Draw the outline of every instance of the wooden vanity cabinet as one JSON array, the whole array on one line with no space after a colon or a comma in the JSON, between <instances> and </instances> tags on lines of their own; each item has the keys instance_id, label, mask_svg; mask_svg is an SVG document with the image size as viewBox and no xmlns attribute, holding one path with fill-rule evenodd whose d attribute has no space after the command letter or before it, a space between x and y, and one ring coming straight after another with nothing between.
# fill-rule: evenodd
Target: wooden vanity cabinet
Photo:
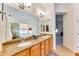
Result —
<instances>
[{"instance_id":1,"label":"wooden vanity cabinet","mask_svg":"<svg viewBox=\"0 0 79 59\"><path fill-rule=\"evenodd\" d=\"M31 56L40 56L40 51L41 53L40 48L40 44L38 44L34 45L31 49Z\"/></svg>"},{"instance_id":2,"label":"wooden vanity cabinet","mask_svg":"<svg viewBox=\"0 0 79 59\"><path fill-rule=\"evenodd\" d=\"M14 55L15 56L29 56L30 55L29 50L30 49L25 49L27 50L24 50Z\"/></svg>"},{"instance_id":3,"label":"wooden vanity cabinet","mask_svg":"<svg viewBox=\"0 0 79 59\"><path fill-rule=\"evenodd\" d=\"M42 42L41 43L41 56L45 56L46 55L45 50L45 41L44 41Z\"/></svg>"}]
</instances>

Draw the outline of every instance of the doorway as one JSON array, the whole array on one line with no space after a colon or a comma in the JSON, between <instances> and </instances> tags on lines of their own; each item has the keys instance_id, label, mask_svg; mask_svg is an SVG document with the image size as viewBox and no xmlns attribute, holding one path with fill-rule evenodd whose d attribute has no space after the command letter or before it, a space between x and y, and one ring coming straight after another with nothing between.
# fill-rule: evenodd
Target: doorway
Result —
<instances>
[{"instance_id":1,"label":"doorway","mask_svg":"<svg viewBox=\"0 0 79 59\"><path fill-rule=\"evenodd\" d=\"M56 48L57 48L63 45L63 15L56 15Z\"/></svg>"}]
</instances>

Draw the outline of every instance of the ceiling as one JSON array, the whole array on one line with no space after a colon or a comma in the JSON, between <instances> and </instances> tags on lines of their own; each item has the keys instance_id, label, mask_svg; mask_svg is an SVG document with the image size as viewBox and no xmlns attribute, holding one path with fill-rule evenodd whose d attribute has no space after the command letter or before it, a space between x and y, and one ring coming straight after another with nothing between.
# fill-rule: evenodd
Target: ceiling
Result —
<instances>
[{"instance_id":1,"label":"ceiling","mask_svg":"<svg viewBox=\"0 0 79 59\"><path fill-rule=\"evenodd\" d=\"M39 11L41 11L45 14L47 15L52 12L52 8L51 10L52 6L52 3L33 3L31 4L31 8L26 8L23 10L19 8L18 3L5 3L5 5L10 7L14 8L23 12L29 13L36 16L39 16Z\"/></svg>"}]
</instances>

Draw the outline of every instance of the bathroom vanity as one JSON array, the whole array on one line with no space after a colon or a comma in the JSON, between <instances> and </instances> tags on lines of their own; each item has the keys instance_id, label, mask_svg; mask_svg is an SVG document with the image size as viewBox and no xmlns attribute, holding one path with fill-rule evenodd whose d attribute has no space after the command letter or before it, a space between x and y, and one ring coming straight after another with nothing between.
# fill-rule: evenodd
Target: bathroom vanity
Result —
<instances>
[{"instance_id":1,"label":"bathroom vanity","mask_svg":"<svg viewBox=\"0 0 79 59\"><path fill-rule=\"evenodd\" d=\"M15 43L6 45L4 47L4 51L2 52L0 52L0 55L5 56L46 56L51 52L53 51L53 37L50 35L46 35L44 36L38 37L38 38L34 40L35 39L29 38L31 39L26 40L23 42L19 41ZM27 42L28 42L28 43L27 44Z\"/></svg>"}]
</instances>

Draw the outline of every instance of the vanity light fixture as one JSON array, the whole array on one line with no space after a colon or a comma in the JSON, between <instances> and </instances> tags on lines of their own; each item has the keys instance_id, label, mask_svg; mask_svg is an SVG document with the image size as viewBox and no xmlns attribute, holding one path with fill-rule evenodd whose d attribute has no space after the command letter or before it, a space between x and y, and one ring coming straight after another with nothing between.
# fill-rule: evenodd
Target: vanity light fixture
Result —
<instances>
[{"instance_id":1,"label":"vanity light fixture","mask_svg":"<svg viewBox=\"0 0 79 59\"><path fill-rule=\"evenodd\" d=\"M46 13L41 10L38 10L38 14L39 13L43 15L48 15Z\"/></svg>"},{"instance_id":2,"label":"vanity light fixture","mask_svg":"<svg viewBox=\"0 0 79 59\"><path fill-rule=\"evenodd\" d=\"M27 3L27 7L30 8L31 7L31 3Z\"/></svg>"},{"instance_id":3,"label":"vanity light fixture","mask_svg":"<svg viewBox=\"0 0 79 59\"><path fill-rule=\"evenodd\" d=\"M47 14L42 11L43 10L37 9L37 16L38 14L41 19L43 16L47 16Z\"/></svg>"},{"instance_id":4,"label":"vanity light fixture","mask_svg":"<svg viewBox=\"0 0 79 59\"><path fill-rule=\"evenodd\" d=\"M21 9L30 8L31 7L31 3L19 3L19 8Z\"/></svg>"}]
</instances>

